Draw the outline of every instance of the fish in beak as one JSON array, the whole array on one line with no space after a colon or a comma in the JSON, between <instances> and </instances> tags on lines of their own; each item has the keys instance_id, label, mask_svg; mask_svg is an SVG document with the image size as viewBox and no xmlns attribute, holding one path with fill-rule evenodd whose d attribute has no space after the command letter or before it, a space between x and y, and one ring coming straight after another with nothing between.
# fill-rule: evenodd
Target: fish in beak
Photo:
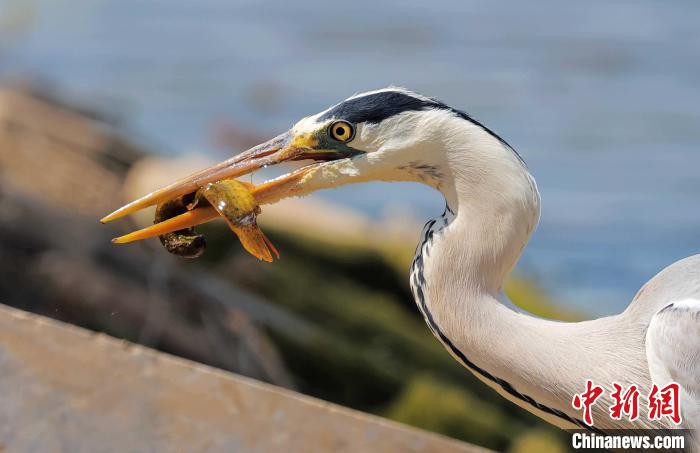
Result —
<instances>
[{"instance_id":1,"label":"fish in beak","mask_svg":"<svg viewBox=\"0 0 700 453\"><path fill-rule=\"evenodd\" d=\"M360 154L348 147L332 148L324 146L312 133L295 135L290 131L252 148L225 161L191 175L165 187L148 194L120 208L101 219L102 224L157 204L156 224L114 239L114 243L126 243L158 236L165 247L173 253L187 257L198 257L203 251L203 238L194 232L194 226L222 217L239 237L245 249L261 260L272 261L273 255L279 256L276 250L257 226L254 218L260 211L258 205L275 202L286 197L307 193L317 189L304 188L305 181L322 166L325 161L333 161ZM311 159L318 162L256 186L231 180L262 168L288 161L294 161Z\"/></svg>"}]
</instances>

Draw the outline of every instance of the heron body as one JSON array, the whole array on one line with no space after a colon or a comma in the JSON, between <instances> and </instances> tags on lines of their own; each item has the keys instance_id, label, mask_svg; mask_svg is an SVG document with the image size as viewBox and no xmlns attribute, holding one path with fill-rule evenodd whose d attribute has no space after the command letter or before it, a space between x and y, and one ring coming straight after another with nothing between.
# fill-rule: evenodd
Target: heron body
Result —
<instances>
[{"instance_id":1,"label":"heron body","mask_svg":"<svg viewBox=\"0 0 700 453\"><path fill-rule=\"evenodd\" d=\"M605 388L605 396L592 406L594 429L645 428L700 428L700 254L680 261L661 272L644 286L622 314L572 324L539 318L524 312L508 301L502 290L504 280L515 265L539 220L540 202L537 186L520 156L500 137L467 115L433 99L399 88L391 87L354 96L318 114L302 119L288 132L237 157L138 200L103 219L107 221L223 176L236 176L262 165L287 160L311 159L318 162L259 186L254 195L260 204L276 202L286 197L306 195L317 190L369 181L413 181L429 185L444 194L446 206L442 215L426 223L410 271L410 284L416 302L431 331L461 364L506 398L561 428L592 428L582 420L581 411L572 407L572 396L582 392L588 379ZM609 410L613 382L626 388L634 384L641 390L640 406L653 383L661 387L672 381L679 384L682 421L678 426L667 418L652 420L643 415L635 420L610 418Z\"/></svg>"}]
</instances>

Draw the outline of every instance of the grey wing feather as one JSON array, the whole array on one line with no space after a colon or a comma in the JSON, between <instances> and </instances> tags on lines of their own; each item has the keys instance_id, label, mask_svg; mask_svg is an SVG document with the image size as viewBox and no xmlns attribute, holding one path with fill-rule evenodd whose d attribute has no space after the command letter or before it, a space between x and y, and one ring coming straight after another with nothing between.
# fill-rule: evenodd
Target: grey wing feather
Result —
<instances>
[{"instance_id":1,"label":"grey wing feather","mask_svg":"<svg viewBox=\"0 0 700 453\"><path fill-rule=\"evenodd\" d=\"M680 406L683 419L683 426L690 428L700 428L700 299L692 298L686 298L666 305L657 312L651 319L646 336L646 353L652 381L660 387L667 385L671 381L678 383L680 387Z\"/></svg>"}]
</instances>

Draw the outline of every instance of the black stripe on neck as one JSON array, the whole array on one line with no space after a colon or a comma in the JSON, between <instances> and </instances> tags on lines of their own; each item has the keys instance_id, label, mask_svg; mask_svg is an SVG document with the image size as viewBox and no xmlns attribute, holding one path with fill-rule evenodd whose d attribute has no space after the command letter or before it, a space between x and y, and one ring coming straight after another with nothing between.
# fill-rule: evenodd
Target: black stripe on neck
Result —
<instances>
[{"instance_id":1,"label":"black stripe on neck","mask_svg":"<svg viewBox=\"0 0 700 453\"><path fill-rule=\"evenodd\" d=\"M471 361L445 334L434 319L427 305L422 286L426 283L423 273L424 269L422 255L425 245L432 240L434 232L433 227L435 220L431 220L426 225L426 230L422 242L419 246L419 252L413 262L415 294L419 307L430 329L453 354L462 362L464 366L483 377L499 385L505 392L518 399L526 402L537 409L548 414L556 416L584 429L601 434L605 434L602 430L588 425L582 420L572 417L557 409L546 406L538 402L531 397L518 391L508 382L491 374Z\"/></svg>"}]
</instances>

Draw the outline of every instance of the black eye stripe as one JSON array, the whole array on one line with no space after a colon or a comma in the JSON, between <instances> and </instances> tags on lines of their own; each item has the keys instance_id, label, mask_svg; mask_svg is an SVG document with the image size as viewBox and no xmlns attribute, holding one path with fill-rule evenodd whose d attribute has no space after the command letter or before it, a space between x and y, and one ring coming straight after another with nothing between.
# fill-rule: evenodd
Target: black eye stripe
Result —
<instances>
[{"instance_id":1,"label":"black eye stripe","mask_svg":"<svg viewBox=\"0 0 700 453\"><path fill-rule=\"evenodd\" d=\"M414 97L401 92L389 91L372 94L348 100L337 105L322 115L319 119L321 121L333 118L342 119L355 124L364 122L371 123L378 123L390 117L406 111L410 111L423 110L437 107L435 102Z\"/></svg>"},{"instance_id":2,"label":"black eye stripe","mask_svg":"<svg viewBox=\"0 0 700 453\"><path fill-rule=\"evenodd\" d=\"M504 146L512 151L524 166L525 164L519 154L500 136L461 110L455 109L435 99L419 97L400 91L389 90L370 94L347 100L332 107L318 118L319 121L333 119L344 120L353 124L364 123L368 125L377 124L391 117L407 111L420 111L433 109L447 111L481 128L487 133L496 139Z\"/></svg>"}]
</instances>

